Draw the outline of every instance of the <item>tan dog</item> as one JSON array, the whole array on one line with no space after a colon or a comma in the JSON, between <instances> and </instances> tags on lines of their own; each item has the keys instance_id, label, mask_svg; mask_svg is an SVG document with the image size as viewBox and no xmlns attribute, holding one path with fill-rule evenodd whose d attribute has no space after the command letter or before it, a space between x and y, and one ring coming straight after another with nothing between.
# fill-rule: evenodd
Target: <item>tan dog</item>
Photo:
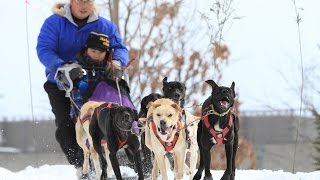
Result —
<instances>
[{"instance_id":1,"label":"tan dog","mask_svg":"<svg viewBox=\"0 0 320 180\"><path fill-rule=\"evenodd\" d=\"M78 118L75 126L76 132L76 138L77 142L79 145L83 150L84 155L83 172L83 176L87 175L89 172L89 160L90 154L92 157L97 177L100 178L102 172L99 160L99 156L95 150L94 148L92 139L89 132L89 127L92 115L96 107L97 107L104 103L105 102L101 102L89 101L88 102L84 104L81 108L79 117ZM107 166L107 173L111 175L113 172L112 166ZM108 164L111 164L108 154L106 154ZM90 150L86 144L86 140L88 140L90 146ZM110 152L106 151L106 153ZM106 148L108 147L103 147Z\"/></svg>"},{"instance_id":2,"label":"tan dog","mask_svg":"<svg viewBox=\"0 0 320 180\"><path fill-rule=\"evenodd\" d=\"M199 120L201 119L200 117L192 115L190 112L186 111L185 110L186 118L186 128L188 132L188 138L187 136L188 141L190 144L189 148L186 149L186 157L188 152L189 154L189 165L185 164L185 170L186 174L190 176L190 179L192 179L196 169L196 165L198 158L198 151L199 149L197 141L197 132Z\"/></svg>"},{"instance_id":3,"label":"tan dog","mask_svg":"<svg viewBox=\"0 0 320 180\"><path fill-rule=\"evenodd\" d=\"M162 98L150 103L148 106L148 114L147 112L148 121L145 127L145 142L147 147L154 153L155 157L152 173L152 179L157 179L158 173L158 167L163 179L166 180L168 179L166 162L166 158L165 154L169 152L173 153L174 165L174 169L175 179L179 180L183 178L183 173L185 156L185 152L187 147L185 131L179 131L184 127L184 123L180 120L181 118L181 113L182 109L174 102L170 99Z\"/></svg>"}]
</instances>

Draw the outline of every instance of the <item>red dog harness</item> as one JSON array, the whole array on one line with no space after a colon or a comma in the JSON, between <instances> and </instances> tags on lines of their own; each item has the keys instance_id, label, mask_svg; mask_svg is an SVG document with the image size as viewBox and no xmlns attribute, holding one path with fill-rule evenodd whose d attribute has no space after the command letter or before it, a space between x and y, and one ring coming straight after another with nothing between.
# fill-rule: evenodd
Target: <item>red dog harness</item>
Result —
<instances>
[{"instance_id":1,"label":"red dog harness","mask_svg":"<svg viewBox=\"0 0 320 180\"><path fill-rule=\"evenodd\" d=\"M109 108L111 108L113 104L112 102L108 102L107 104L106 102L106 106L100 108L99 111L96 111L96 115L98 120L100 119L100 114L102 110ZM118 146L120 150L124 145L126 145L128 138L128 136L123 140L120 139L119 136L116 136L118 142ZM101 142L101 144L107 144L107 141L104 139L102 139ZM87 117L86 115L85 117ZM84 117L83 119L85 119Z\"/></svg>"},{"instance_id":2,"label":"red dog harness","mask_svg":"<svg viewBox=\"0 0 320 180\"><path fill-rule=\"evenodd\" d=\"M91 118L91 115L90 114L86 114L82 119L80 119L81 124L82 124L87 121L89 120L90 122ZM110 102L108 102L105 107L104 107L99 110L100 111L96 113L97 115L97 119L99 119L99 117L101 110L105 109L106 108L111 108L112 107L112 103Z\"/></svg>"},{"instance_id":3,"label":"red dog harness","mask_svg":"<svg viewBox=\"0 0 320 180\"><path fill-rule=\"evenodd\" d=\"M218 131L218 132L214 130L214 127L213 129L209 122L208 115L205 116L200 119L203 121L203 122L205 126L209 131L210 133L216 141L218 145L219 144L223 144L224 137L225 137L228 132L229 132L233 122L233 117L232 119L233 115L231 113L230 116L229 121L227 125L222 131Z\"/></svg>"},{"instance_id":4,"label":"red dog harness","mask_svg":"<svg viewBox=\"0 0 320 180\"><path fill-rule=\"evenodd\" d=\"M127 136L126 139L122 141L117 135L118 145L119 149L120 149L124 146L126 145L128 138ZM101 142L102 146L104 144L107 144L107 141L104 139L102 139Z\"/></svg>"},{"instance_id":5,"label":"red dog harness","mask_svg":"<svg viewBox=\"0 0 320 180\"><path fill-rule=\"evenodd\" d=\"M175 146L176 143L179 137L179 131L181 124L180 126L180 121L177 122L177 130L174 136L174 140L173 138L172 142L166 142L162 140L158 134L157 128L156 125L152 119L152 113L150 117L149 115L148 121L152 123L151 124L153 131L155 134L155 135L159 141L163 146L164 147L166 152L172 151Z\"/></svg>"}]
</instances>

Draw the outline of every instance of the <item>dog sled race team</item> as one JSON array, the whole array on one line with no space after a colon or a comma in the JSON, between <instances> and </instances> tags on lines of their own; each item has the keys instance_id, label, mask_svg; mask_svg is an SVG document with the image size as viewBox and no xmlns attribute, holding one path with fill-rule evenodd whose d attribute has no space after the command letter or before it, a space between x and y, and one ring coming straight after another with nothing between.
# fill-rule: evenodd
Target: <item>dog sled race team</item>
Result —
<instances>
[{"instance_id":1,"label":"dog sled race team","mask_svg":"<svg viewBox=\"0 0 320 180\"><path fill-rule=\"evenodd\" d=\"M70 3L57 3L53 9L54 14L46 19L38 35L37 51L40 61L45 67L45 72L47 80L44 84L55 119L56 128L55 137L68 161L72 165L77 169L77 178L82 179L107 179L114 176L116 179L131 178L143 179L147 178L156 179L161 175L164 180L168 179L167 173L172 165L175 179L183 179L184 174L189 175L191 179L201 179L203 170L205 170L204 179L213 179L210 170L210 150L214 144L224 144L228 164L221 180L235 180L235 160L238 144L239 118L231 111L235 96L234 83L229 87L219 86L212 80L205 81L212 87L212 93L205 101L202 106L201 116L194 116L184 108L186 87L183 82L173 81L169 82L167 76L163 78L162 94L152 93L141 99L139 113L130 98L130 89L127 83L123 78L123 72L128 64L128 51L121 38L115 25L110 21L98 15L94 0L70 0ZM116 153L123 148L129 162L135 165L136 177L122 177ZM200 157L198 169L196 169L199 153ZM140 157L140 149L142 149L142 157Z\"/></svg>"}]
</instances>

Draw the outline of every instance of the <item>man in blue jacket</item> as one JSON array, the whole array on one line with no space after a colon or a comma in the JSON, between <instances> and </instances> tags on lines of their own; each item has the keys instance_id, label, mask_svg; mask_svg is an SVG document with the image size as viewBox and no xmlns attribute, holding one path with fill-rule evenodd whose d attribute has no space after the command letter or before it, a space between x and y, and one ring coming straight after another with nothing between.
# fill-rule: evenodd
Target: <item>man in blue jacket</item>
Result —
<instances>
[{"instance_id":1,"label":"man in blue jacket","mask_svg":"<svg viewBox=\"0 0 320 180\"><path fill-rule=\"evenodd\" d=\"M37 50L38 56L41 62L45 67L45 72L47 79L44 85L44 88L48 95L57 128L56 133L56 138L67 158L68 162L78 168L82 167L83 159L83 154L81 149L76 142L75 126L73 120L69 117L70 109L70 102L69 98L65 97L65 92L58 89L56 82L54 78L57 68L58 68L67 63L73 63L76 55L84 46L91 31L101 32L109 36L110 48L113 49L113 54L112 59L120 62L121 66L126 66L128 62L128 51L119 35L116 27L113 23L98 15L96 11L96 6L94 0L70 0L70 3L64 4L60 3L55 5L53 11L55 13L46 19L42 27L38 37Z\"/></svg>"}]
</instances>

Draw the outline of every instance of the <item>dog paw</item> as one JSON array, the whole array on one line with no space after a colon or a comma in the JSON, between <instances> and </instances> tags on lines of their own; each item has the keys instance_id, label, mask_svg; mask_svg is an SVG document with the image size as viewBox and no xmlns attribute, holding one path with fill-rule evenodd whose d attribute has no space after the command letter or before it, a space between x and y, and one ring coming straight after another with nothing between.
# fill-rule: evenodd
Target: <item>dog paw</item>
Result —
<instances>
[{"instance_id":1,"label":"dog paw","mask_svg":"<svg viewBox=\"0 0 320 180\"><path fill-rule=\"evenodd\" d=\"M231 173L225 172L220 180L234 180L234 175L232 179Z\"/></svg>"},{"instance_id":2,"label":"dog paw","mask_svg":"<svg viewBox=\"0 0 320 180\"><path fill-rule=\"evenodd\" d=\"M200 180L201 178L201 174L199 175L200 174L195 174L193 178L193 180Z\"/></svg>"},{"instance_id":3,"label":"dog paw","mask_svg":"<svg viewBox=\"0 0 320 180\"><path fill-rule=\"evenodd\" d=\"M211 176L206 176L205 175L204 180L213 180L212 176L210 175Z\"/></svg>"},{"instance_id":4,"label":"dog paw","mask_svg":"<svg viewBox=\"0 0 320 180\"><path fill-rule=\"evenodd\" d=\"M229 180L235 180L235 178L234 174L232 175L231 175Z\"/></svg>"},{"instance_id":5,"label":"dog paw","mask_svg":"<svg viewBox=\"0 0 320 180\"><path fill-rule=\"evenodd\" d=\"M88 174L82 174L81 178L79 179L84 180L89 180L89 178Z\"/></svg>"},{"instance_id":6,"label":"dog paw","mask_svg":"<svg viewBox=\"0 0 320 180\"><path fill-rule=\"evenodd\" d=\"M108 178L107 179L107 174L106 173L102 173L100 177L100 180L107 180Z\"/></svg>"}]
</instances>

